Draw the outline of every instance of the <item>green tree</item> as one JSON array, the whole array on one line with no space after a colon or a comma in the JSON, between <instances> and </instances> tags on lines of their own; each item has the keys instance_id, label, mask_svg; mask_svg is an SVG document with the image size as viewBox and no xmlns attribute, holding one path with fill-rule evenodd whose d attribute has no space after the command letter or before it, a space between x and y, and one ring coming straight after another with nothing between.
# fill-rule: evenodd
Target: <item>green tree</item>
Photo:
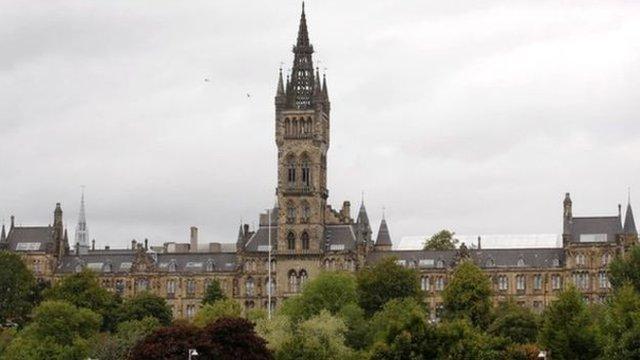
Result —
<instances>
[{"instance_id":1,"label":"green tree","mask_svg":"<svg viewBox=\"0 0 640 360\"><path fill-rule=\"evenodd\" d=\"M452 277L442 293L443 304L445 312L444 315L446 319L453 319L466 318L470 320L472 324L481 328L485 329L490 320L492 305L491 297L492 293L492 288L488 276L477 266L469 261L463 261L454 269Z\"/></svg>"},{"instance_id":2,"label":"green tree","mask_svg":"<svg viewBox=\"0 0 640 360\"><path fill-rule=\"evenodd\" d=\"M102 320L100 315L86 308L79 308L64 301L45 301L34 310L33 320L8 347L4 358L8 360L19 359L31 359L35 360L44 359L58 359L62 360L77 359L84 359L88 356L92 339L98 334Z\"/></svg>"},{"instance_id":3,"label":"green tree","mask_svg":"<svg viewBox=\"0 0 640 360\"><path fill-rule=\"evenodd\" d=\"M23 323L33 307L32 297L36 284L35 279L30 271L23 262L19 255L4 251L0 251L0 278L0 325L8 321L14 321L19 323Z\"/></svg>"},{"instance_id":4,"label":"green tree","mask_svg":"<svg viewBox=\"0 0 640 360\"><path fill-rule=\"evenodd\" d=\"M256 333L267 341L267 347L275 353L279 352L283 347L283 345L291 341L294 327L290 319L284 315L278 314L270 320L266 318L260 319L256 322Z\"/></svg>"},{"instance_id":5,"label":"green tree","mask_svg":"<svg viewBox=\"0 0 640 360\"><path fill-rule=\"evenodd\" d=\"M488 331L492 335L506 338L515 343L522 344L534 343L537 338L539 323L538 317L530 310L518 305L512 299L499 305L496 311L496 316L489 326Z\"/></svg>"},{"instance_id":6,"label":"green tree","mask_svg":"<svg viewBox=\"0 0 640 360\"><path fill-rule=\"evenodd\" d=\"M357 303L356 283L353 275L341 272L323 272L305 285L301 294L285 301L281 310L282 313L289 317L295 322L307 319L318 314L323 310L327 310L332 314L337 314L345 305Z\"/></svg>"},{"instance_id":7,"label":"green tree","mask_svg":"<svg viewBox=\"0 0 640 360\"><path fill-rule=\"evenodd\" d=\"M455 359L466 359L473 360L477 359L488 360L499 359L504 353L509 344L508 340L499 337L495 337L481 330L466 318L441 323L437 328L439 348L439 354L438 358Z\"/></svg>"},{"instance_id":8,"label":"green tree","mask_svg":"<svg viewBox=\"0 0 640 360\"><path fill-rule=\"evenodd\" d=\"M404 298L400 299L393 299L386 303L381 310L375 313L371 319L370 324L370 338L374 341L383 341L389 338L390 334L398 333L403 329L409 328L410 325L417 320L421 322L426 322L428 314L423 305L413 298Z\"/></svg>"},{"instance_id":9,"label":"green tree","mask_svg":"<svg viewBox=\"0 0 640 360\"><path fill-rule=\"evenodd\" d=\"M202 306L196 314L193 321L196 326L203 327L216 321L217 319L225 317L239 317L242 313L242 307L236 300L230 299L226 299L222 300L219 300L213 303Z\"/></svg>"},{"instance_id":10,"label":"green tree","mask_svg":"<svg viewBox=\"0 0 640 360\"><path fill-rule=\"evenodd\" d=\"M147 317L141 320L136 320L126 321L118 324L116 332L112 334L108 333L102 333L93 343L90 357L102 360L115 360L126 359L130 357L133 346L144 338L160 328L160 322L154 317Z\"/></svg>"},{"instance_id":11,"label":"green tree","mask_svg":"<svg viewBox=\"0 0 640 360\"><path fill-rule=\"evenodd\" d=\"M212 304L219 300L223 300L227 298L226 297L223 292L219 282L216 278L207 286L202 302L203 305Z\"/></svg>"},{"instance_id":12,"label":"green tree","mask_svg":"<svg viewBox=\"0 0 640 360\"><path fill-rule=\"evenodd\" d=\"M340 311L338 315L345 323L347 330L345 333L345 343L350 347L357 350L362 350L368 347L371 343L369 322L364 312L357 304L353 303L351 304L346 304Z\"/></svg>"},{"instance_id":13,"label":"green tree","mask_svg":"<svg viewBox=\"0 0 640 360\"><path fill-rule=\"evenodd\" d=\"M382 308L384 304L393 299L399 298L412 297L419 299L422 293L420 289L418 274L415 269L406 268L396 264L396 259L392 257L388 257L371 267L366 267L357 273L357 292L359 305L364 310L367 315L371 315Z\"/></svg>"},{"instance_id":14,"label":"green tree","mask_svg":"<svg viewBox=\"0 0 640 360\"><path fill-rule=\"evenodd\" d=\"M622 256L618 256L613 260L609 266L609 280L614 289L621 288L626 283L633 285L636 291L640 292L640 245L634 245Z\"/></svg>"},{"instance_id":15,"label":"green tree","mask_svg":"<svg viewBox=\"0 0 640 360\"><path fill-rule=\"evenodd\" d=\"M375 343L371 351L371 360L402 360L406 359L415 360L423 360L437 359L441 351L441 346L438 332L436 326L428 323L419 317L412 317L404 326L390 328L385 341L379 341Z\"/></svg>"},{"instance_id":16,"label":"green tree","mask_svg":"<svg viewBox=\"0 0 640 360\"><path fill-rule=\"evenodd\" d=\"M562 360L575 359L585 360L598 358L600 354L600 348L593 323L581 293L572 286L560 293L557 300L550 305L543 314L542 323L539 334L539 342L542 347L550 351L554 359Z\"/></svg>"},{"instance_id":17,"label":"green tree","mask_svg":"<svg viewBox=\"0 0 640 360\"><path fill-rule=\"evenodd\" d=\"M425 241L424 250L454 250L459 241L454 237L455 233L448 230L442 230L437 233L433 235Z\"/></svg>"},{"instance_id":18,"label":"green tree","mask_svg":"<svg viewBox=\"0 0 640 360\"><path fill-rule=\"evenodd\" d=\"M56 300L65 301L74 305L80 308L87 308L101 315L103 319L102 329L113 331L117 323L117 315L119 303L119 298L100 286L99 280L94 272L89 270L84 270L82 272L67 276L50 288L45 290L43 293L45 300Z\"/></svg>"},{"instance_id":19,"label":"green tree","mask_svg":"<svg viewBox=\"0 0 640 360\"><path fill-rule=\"evenodd\" d=\"M604 337L604 354L603 358L615 360L632 359L640 359L640 295L634 290L633 286L628 284L618 289L606 310L602 326Z\"/></svg>"},{"instance_id":20,"label":"green tree","mask_svg":"<svg viewBox=\"0 0 640 360\"><path fill-rule=\"evenodd\" d=\"M154 317L164 326L171 324L172 318L172 311L165 299L153 294L146 292L142 292L123 302L120 307L119 316L119 321L141 320L147 317Z\"/></svg>"},{"instance_id":21,"label":"green tree","mask_svg":"<svg viewBox=\"0 0 640 360\"><path fill-rule=\"evenodd\" d=\"M333 316L326 310L322 310L319 314L301 323L289 341L285 343L277 354L276 358L280 360L320 360L329 359L333 360L344 359L350 359L353 355L353 351L345 345L345 333L347 329L345 324L340 318Z\"/></svg>"}]
</instances>

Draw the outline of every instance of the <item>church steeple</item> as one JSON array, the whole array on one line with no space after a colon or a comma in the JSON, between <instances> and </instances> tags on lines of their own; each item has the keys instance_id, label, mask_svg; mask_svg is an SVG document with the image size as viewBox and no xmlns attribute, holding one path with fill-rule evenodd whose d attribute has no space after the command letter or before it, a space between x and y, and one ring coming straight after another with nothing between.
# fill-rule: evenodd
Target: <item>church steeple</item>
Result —
<instances>
[{"instance_id":1,"label":"church steeple","mask_svg":"<svg viewBox=\"0 0 640 360\"><path fill-rule=\"evenodd\" d=\"M89 237L86 220L84 192L83 189L81 196L80 211L79 209L78 223L76 227L75 236L75 242L76 246L79 246L79 249L75 249L81 253L86 253L89 248Z\"/></svg>"},{"instance_id":2,"label":"church steeple","mask_svg":"<svg viewBox=\"0 0 640 360\"><path fill-rule=\"evenodd\" d=\"M304 8L304 2L302 8L302 12L300 20L296 45L293 47L294 61L291 73L291 83L290 88L291 94L287 94L289 99L288 108L304 110L305 109L312 109L313 103L313 94L315 85L313 67L312 55L314 51L313 46L310 44Z\"/></svg>"}]
</instances>

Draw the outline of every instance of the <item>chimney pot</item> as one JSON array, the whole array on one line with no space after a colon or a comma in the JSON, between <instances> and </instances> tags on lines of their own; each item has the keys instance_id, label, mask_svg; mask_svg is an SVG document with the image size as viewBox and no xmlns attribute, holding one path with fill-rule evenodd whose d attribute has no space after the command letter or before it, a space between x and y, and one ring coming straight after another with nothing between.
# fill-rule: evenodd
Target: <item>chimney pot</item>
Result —
<instances>
[{"instance_id":1,"label":"chimney pot","mask_svg":"<svg viewBox=\"0 0 640 360\"><path fill-rule=\"evenodd\" d=\"M198 250L198 228L194 226L193 225L190 229L190 251L193 252L197 252Z\"/></svg>"}]
</instances>

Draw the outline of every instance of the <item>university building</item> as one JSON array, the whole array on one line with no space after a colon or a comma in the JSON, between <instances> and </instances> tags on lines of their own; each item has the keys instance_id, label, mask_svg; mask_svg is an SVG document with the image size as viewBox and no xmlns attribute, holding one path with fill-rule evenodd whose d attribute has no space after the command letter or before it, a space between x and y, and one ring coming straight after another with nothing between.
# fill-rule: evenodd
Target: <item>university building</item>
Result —
<instances>
[{"instance_id":1,"label":"university building","mask_svg":"<svg viewBox=\"0 0 640 360\"><path fill-rule=\"evenodd\" d=\"M638 236L631 206L627 204L624 219L620 205L616 215L602 217L574 217L572 210L572 200L567 192L562 205L563 213L562 246L545 248L491 249L461 247L452 251L392 250L392 240L385 218L380 224L375 239L363 202L353 218L350 201L344 201L338 210L328 204L327 159L330 142L330 103L327 81L313 64L314 47L310 44L304 9L300 20L291 73L284 79L281 70L278 77L275 100L275 140L278 151L277 205L259 217L259 227L240 226L235 244L210 243L204 247L198 243L198 228L191 228L191 241L187 244L168 243L161 246L152 246L146 241L133 241L128 249L96 249L88 240L83 196L74 244L70 244L60 204L55 204L53 225L43 226L17 226L13 215L7 230L3 224L0 236L0 248L21 254L38 279L54 282L65 276L87 269L97 272L103 287L127 297L145 290L166 298L176 317L191 318L197 312L205 289L213 279L217 279L228 296L238 300L246 309L276 307L285 299L298 293L306 281L325 271L337 270L354 271L392 255L400 265L417 269L425 299L434 317L438 316L441 306L440 296L455 265L462 260L470 260L483 268L493 281L496 302L512 296L522 305L541 312L566 284L575 284L589 301L602 301L610 291L606 267L613 258L638 242ZM272 295L269 303L269 287Z\"/></svg>"}]
</instances>

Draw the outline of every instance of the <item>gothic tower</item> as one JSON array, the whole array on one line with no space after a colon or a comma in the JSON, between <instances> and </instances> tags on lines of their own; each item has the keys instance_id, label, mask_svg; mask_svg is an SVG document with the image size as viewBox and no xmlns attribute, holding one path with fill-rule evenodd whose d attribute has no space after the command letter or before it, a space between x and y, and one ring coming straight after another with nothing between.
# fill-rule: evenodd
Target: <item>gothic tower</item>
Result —
<instances>
[{"instance_id":1,"label":"gothic tower","mask_svg":"<svg viewBox=\"0 0 640 360\"><path fill-rule=\"evenodd\" d=\"M278 185L276 190L278 201L278 230L277 248L279 254L320 254L323 250L325 212L328 194L326 178L327 164L327 152L329 147L330 109L326 80L320 80L318 69L314 71L312 55L314 50L309 40L303 3L296 45L293 48L294 60L290 75L284 81L280 70L275 101L276 112L275 117L276 143L278 150Z\"/></svg>"},{"instance_id":2,"label":"gothic tower","mask_svg":"<svg viewBox=\"0 0 640 360\"><path fill-rule=\"evenodd\" d=\"M79 211L78 223L76 227L75 236L75 243L76 251L82 254L86 254L89 248L88 231L87 227L85 210L84 189L81 196L80 210Z\"/></svg>"}]
</instances>

